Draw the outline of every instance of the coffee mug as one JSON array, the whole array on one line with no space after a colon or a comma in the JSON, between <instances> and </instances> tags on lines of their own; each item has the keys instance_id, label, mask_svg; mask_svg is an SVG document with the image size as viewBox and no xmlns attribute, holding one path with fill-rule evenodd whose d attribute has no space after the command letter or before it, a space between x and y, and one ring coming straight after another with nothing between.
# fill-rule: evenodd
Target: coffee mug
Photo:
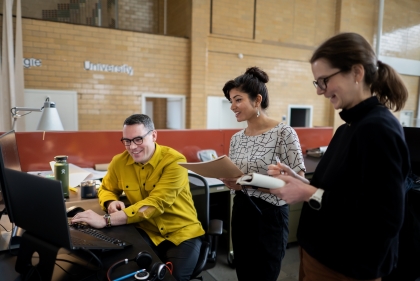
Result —
<instances>
[{"instance_id":1,"label":"coffee mug","mask_svg":"<svg viewBox=\"0 0 420 281\"><path fill-rule=\"evenodd\" d=\"M96 182L95 180L84 180L86 181L82 181L80 186L81 190L81 198L93 198L97 197Z\"/></svg>"}]
</instances>

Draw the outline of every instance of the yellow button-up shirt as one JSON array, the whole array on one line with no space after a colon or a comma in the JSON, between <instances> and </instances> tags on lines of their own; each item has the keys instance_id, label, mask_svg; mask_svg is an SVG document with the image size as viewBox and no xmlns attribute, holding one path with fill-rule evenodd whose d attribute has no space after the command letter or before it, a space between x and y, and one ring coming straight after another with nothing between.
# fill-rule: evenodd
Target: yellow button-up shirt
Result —
<instances>
[{"instance_id":1,"label":"yellow button-up shirt","mask_svg":"<svg viewBox=\"0 0 420 281\"><path fill-rule=\"evenodd\" d=\"M104 202L117 200L124 191L131 205L123 209L127 217L127 223L134 223L146 232L153 242L158 245L166 239L177 245L186 240L204 235L204 231L198 219L190 190L188 178L188 171L184 168L177 164L177 162L186 162L185 156L170 147L161 146L156 143L154 155L146 164L136 163L127 151L113 157L98 192L99 201L103 209L105 210ZM144 206L149 206L153 212L144 217L139 211Z\"/></svg>"}]
</instances>

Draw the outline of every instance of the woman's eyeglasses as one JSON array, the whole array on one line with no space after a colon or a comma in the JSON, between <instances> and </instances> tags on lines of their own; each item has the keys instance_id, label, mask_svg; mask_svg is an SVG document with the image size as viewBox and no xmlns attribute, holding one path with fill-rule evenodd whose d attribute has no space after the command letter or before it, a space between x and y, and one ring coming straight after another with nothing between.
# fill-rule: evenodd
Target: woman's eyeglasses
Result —
<instances>
[{"instance_id":1,"label":"woman's eyeglasses","mask_svg":"<svg viewBox=\"0 0 420 281\"><path fill-rule=\"evenodd\" d=\"M313 81L313 85L317 88L319 87L322 90L326 90L327 88L327 82L328 82L330 78L339 73L343 71L341 70L328 76L324 78L320 78L315 81Z\"/></svg>"}]
</instances>

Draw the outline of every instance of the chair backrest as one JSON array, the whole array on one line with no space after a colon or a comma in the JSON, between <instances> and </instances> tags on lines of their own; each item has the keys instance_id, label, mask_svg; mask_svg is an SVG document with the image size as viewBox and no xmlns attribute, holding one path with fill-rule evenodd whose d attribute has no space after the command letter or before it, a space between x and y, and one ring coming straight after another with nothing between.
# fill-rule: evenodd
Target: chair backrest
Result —
<instances>
[{"instance_id":1,"label":"chair backrest","mask_svg":"<svg viewBox=\"0 0 420 281\"><path fill-rule=\"evenodd\" d=\"M190 186L191 191L198 218L202 225L204 229L207 233L209 225L209 187L207 182L205 178L200 175L193 173L189 172L188 175Z\"/></svg>"},{"instance_id":2,"label":"chair backrest","mask_svg":"<svg viewBox=\"0 0 420 281\"><path fill-rule=\"evenodd\" d=\"M211 149L206 149L208 150L201 150L197 152L197 156L200 161L204 162L212 160L216 158L217 158L217 154L215 150Z\"/></svg>"},{"instance_id":3,"label":"chair backrest","mask_svg":"<svg viewBox=\"0 0 420 281\"><path fill-rule=\"evenodd\" d=\"M205 178L200 175L193 173L189 172L188 175L190 186L191 191L195 207L197 211L197 216L202 225L203 228L206 232L205 238L203 239L199 257L197 263L190 280L199 279L203 280L198 276L206 266L209 253L211 245L211 239L207 233L209 229L209 187L207 182Z\"/></svg>"}]
</instances>

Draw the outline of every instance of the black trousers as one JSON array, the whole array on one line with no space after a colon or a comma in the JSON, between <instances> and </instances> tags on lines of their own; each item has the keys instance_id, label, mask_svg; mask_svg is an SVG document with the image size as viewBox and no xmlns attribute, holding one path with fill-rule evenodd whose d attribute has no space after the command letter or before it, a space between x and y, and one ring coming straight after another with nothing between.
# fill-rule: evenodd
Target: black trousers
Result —
<instances>
[{"instance_id":1,"label":"black trousers","mask_svg":"<svg viewBox=\"0 0 420 281\"><path fill-rule=\"evenodd\" d=\"M406 193L405 210L404 222L399 234L399 253L398 262L396 268L392 271L390 275L382 278L383 281L414 281L420 277L420 191L416 189L411 189Z\"/></svg>"},{"instance_id":2,"label":"black trousers","mask_svg":"<svg viewBox=\"0 0 420 281\"><path fill-rule=\"evenodd\" d=\"M239 281L274 281L278 278L281 267L281 262L285 254L288 236L288 214L289 210L288 205L279 206L275 206L261 199L253 197L248 198L243 192L236 192L232 213L232 240L236 270L237 276ZM262 212L262 215L250 201L250 198Z\"/></svg>"},{"instance_id":3,"label":"black trousers","mask_svg":"<svg viewBox=\"0 0 420 281\"><path fill-rule=\"evenodd\" d=\"M173 269L172 276L178 281L189 281L190 277L193 272L198 260L199 255L202 242L201 237L190 239L183 242L177 246L169 241L165 241L156 246L149 237L146 232L141 229L137 228L139 232L163 263L169 262L172 263Z\"/></svg>"}]
</instances>

